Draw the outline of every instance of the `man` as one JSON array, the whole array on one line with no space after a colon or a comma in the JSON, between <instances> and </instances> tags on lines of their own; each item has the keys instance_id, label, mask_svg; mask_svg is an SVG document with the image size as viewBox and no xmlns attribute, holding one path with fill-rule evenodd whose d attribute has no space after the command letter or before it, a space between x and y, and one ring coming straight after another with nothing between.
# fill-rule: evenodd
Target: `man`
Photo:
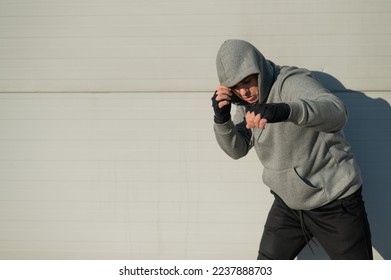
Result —
<instances>
[{"instance_id":1,"label":"man","mask_svg":"<svg viewBox=\"0 0 391 280\"><path fill-rule=\"evenodd\" d=\"M264 168L262 179L275 197L266 222L258 253L258 259L294 259L313 236L315 237L332 259L372 259L371 235L363 200L361 195L362 181L360 170L345 138L342 129L347 121L347 114L344 104L335 96L326 90L311 74L308 70L285 66L281 67L268 60L250 43L240 40L229 40L224 42L218 52L216 62L220 84L212 98L214 113L214 130L218 144L230 157L237 159L244 157L253 146ZM231 103L238 105L235 116L231 117Z\"/></svg>"}]
</instances>

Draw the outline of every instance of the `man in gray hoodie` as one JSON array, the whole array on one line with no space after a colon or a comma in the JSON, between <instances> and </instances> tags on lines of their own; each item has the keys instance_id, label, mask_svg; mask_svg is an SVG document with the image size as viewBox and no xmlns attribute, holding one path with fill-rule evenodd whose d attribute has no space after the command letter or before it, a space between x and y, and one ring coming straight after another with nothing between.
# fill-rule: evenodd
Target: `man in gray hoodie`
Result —
<instances>
[{"instance_id":1,"label":"man in gray hoodie","mask_svg":"<svg viewBox=\"0 0 391 280\"><path fill-rule=\"evenodd\" d=\"M212 98L214 113L214 131L218 143L224 152L234 159L244 157L253 146L264 168L262 179L275 197L266 222L258 254L258 259L294 259L313 236L318 240L332 259L372 259L371 235L363 200L361 195L362 181L360 170L345 138L342 129L347 121L347 114L345 106L337 97L326 90L311 74L308 70L285 66L278 66L268 60L250 43L240 40L228 40L222 44L217 54L216 65L220 84ZM237 106L236 114L231 118L231 104Z\"/></svg>"}]
</instances>

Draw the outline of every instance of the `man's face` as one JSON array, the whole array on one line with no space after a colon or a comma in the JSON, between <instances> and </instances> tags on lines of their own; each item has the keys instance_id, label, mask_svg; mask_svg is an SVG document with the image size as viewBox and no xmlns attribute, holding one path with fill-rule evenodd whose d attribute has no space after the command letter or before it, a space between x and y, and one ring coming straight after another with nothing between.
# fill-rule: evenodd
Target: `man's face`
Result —
<instances>
[{"instance_id":1,"label":"man's face","mask_svg":"<svg viewBox=\"0 0 391 280\"><path fill-rule=\"evenodd\" d=\"M259 98L258 81L258 74L255 74L248 76L231 88L234 93L240 98L245 101L249 103L254 103L258 102Z\"/></svg>"}]
</instances>

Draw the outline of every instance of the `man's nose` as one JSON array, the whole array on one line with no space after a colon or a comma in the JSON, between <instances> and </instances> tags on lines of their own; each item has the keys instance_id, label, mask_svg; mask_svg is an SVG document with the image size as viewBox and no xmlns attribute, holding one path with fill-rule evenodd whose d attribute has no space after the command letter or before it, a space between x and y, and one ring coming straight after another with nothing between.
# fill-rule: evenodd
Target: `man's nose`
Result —
<instances>
[{"instance_id":1,"label":"man's nose","mask_svg":"<svg viewBox=\"0 0 391 280\"><path fill-rule=\"evenodd\" d=\"M240 95L245 96L248 94L248 89L245 87L243 87L239 89L239 91Z\"/></svg>"}]
</instances>

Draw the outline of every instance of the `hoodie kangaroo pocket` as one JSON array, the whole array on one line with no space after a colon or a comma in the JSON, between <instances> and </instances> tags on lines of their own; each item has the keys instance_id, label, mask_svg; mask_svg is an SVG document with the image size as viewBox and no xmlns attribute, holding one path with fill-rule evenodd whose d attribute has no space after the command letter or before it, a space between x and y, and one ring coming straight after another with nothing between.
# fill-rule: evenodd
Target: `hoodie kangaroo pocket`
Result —
<instances>
[{"instance_id":1,"label":"hoodie kangaroo pocket","mask_svg":"<svg viewBox=\"0 0 391 280\"><path fill-rule=\"evenodd\" d=\"M283 200L290 208L303 210L315 208L328 201L322 187L318 187L306 182L297 172L294 168L282 170L271 170L265 168L263 174L263 180L266 185L279 196L283 199Z\"/></svg>"}]
</instances>

